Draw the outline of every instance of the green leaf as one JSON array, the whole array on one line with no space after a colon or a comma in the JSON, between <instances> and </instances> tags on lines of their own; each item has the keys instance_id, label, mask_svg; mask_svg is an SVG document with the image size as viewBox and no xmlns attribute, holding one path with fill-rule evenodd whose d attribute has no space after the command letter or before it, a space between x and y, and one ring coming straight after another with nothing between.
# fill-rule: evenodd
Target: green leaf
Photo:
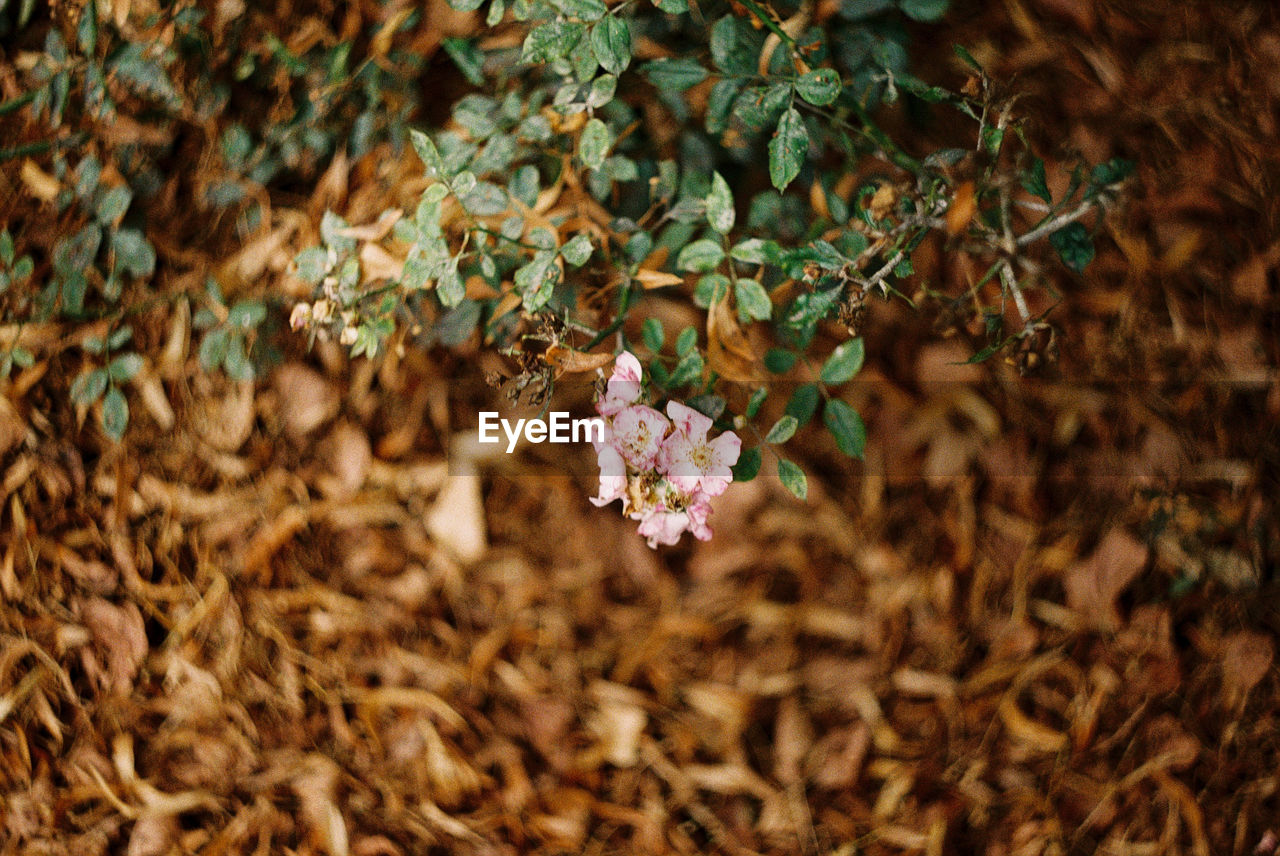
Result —
<instances>
[{"instance_id":1,"label":"green leaf","mask_svg":"<svg viewBox=\"0 0 1280 856\"><path fill-rule=\"evenodd\" d=\"M744 412L745 418L749 420L755 418L768 395L768 391L766 387L760 387L754 392L749 400Z\"/></svg>"},{"instance_id":2,"label":"green leaf","mask_svg":"<svg viewBox=\"0 0 1280 856\"><path fill-rule=\"evenodd\" d=\"M150 276L155 271L156 257L155 250L140 230L128 228L115 230L111 240L112 248L118 264L135 277Z\"/></svg>"},{"instance_id":3,"label":"green leaf","mask_svg":"<svg viewBox=\"0 0 1280 856\"><path fill-rule=\"evenodd\" d=\"M537 253L531 261L520 268L515 272L513 280L516 291L522 295L522 303L526 312L534 312L541 308L550 297L559 276L559 269L554 265L555 253L543 250Z\"/></svg>"},{"instance_id":4,"label":"green leaf","mask_svg":"<svg viewBox=\"0 0 1280 856\"><path fill-rule=\"evenodd\" d=\"M679 362L668 380L666 385L671 388L676 388L700 381L704 368L704 362L701 354L696 351L690 351Z\"/></svg>"},{"instance_id":5,"label":"green leaf","mask_svg":"<svg viewBox=\"0 0 1280 856\"><path fill-rule=\"evenodd\" d=\"M718 419L725 409L727 402L723 397L712 394L705 394L696 396L687 400L687 405L713 420Z\"/></svg>"},{"instance_id":6,"label":"green leaf","mask_svg":"<svg viewBox=\"0 0 1280 856\"><path fill-rule=\"evenodd\" d=\"M658 90L683 91L703 81L708 75L707 70L695 60L690 58L681 58L677 59L663 58L645 64L641 70Z\"/></svg>"},{"instance_id":7,"label":"green leaf","mask_svg":"<svg viewBox=\"0 0 1280 856\"><path fill-rule=\"evenodd\" d=\"M589 259L593 251L593 247L589 238L586 234L578 234L560 248L560 253L565 260L575 267L580 267Z\"/></svg>"},{"instance_id":8,"label":"green leaf","mask_svg":"<svg viewBox=\"0 0 1280 856\"><path fill-rule=\"evenodd\" d=\"M231 379L241 381L252 380L255 374L253 366L247 355L244 341L241 335L236 334L231 336L227 353L223 363L224 370Z\"/></svg>"},{"instance_id":9,"label":"green leaf","mask_svg":"<svg viewBox=\"0 0 1280 856\"><path fill-rule=\"evenodd\" d=\"M34 264L32 258L28 255L24 255L17 260L11 271L11 280L15 283L20 282L31 276L34 271Z\"/></svg>"},{"instance_id":10,"label":"green leaf","mask_svg":"<svg viewBox=\"0 0 1280 856\"><path fill-rule=\"evenodd\" d=\"M785 414L771 427L764 440L771 444L782 444L791 439L799 426L798 420L790 414Z\"/></svg>"},{"instance_id":11,"label":"green leaf","mask_svg":"<svg viewBox=\"0 0 1280 856\"><path fill-rule=\"evenodd\" d=\"M597 118L593 118L588 121L581 134L579 142L579 157L585 167L592 169L598 169L603 165L612 141L608 128L603 121Z\"/></svg>"},{"instance_id":12,"label":"green leaf","mask_svg":"<svg viewBox=\"0 0 1280 856\"><path fill-rule=\"evenodd\" d=\"M110 189L99 199L96 208L96 216L99 221L105 224L112 224L126 212L132 199L132 192L126 186L119 186Z\"/></svg>"},{"instance_id":13,"label":"green leaf","mask_svg":"<svg viewBox=\"0 0 1280 856\"><path fill-rule=\"evenodd\" d=\"M846 455L861 459L864 454L866 439L866 428L859 414L849 404L839 399L831 399L826 404L823 415L823 422L834 437L840 450Z\"/></svg>"},{"instance_id":14,"label":"green leaf","mask_svg":"<svg viewBox=\"0 0 1280 856\"><path fill-rule=\"evenodd\" d=\"M328 269L328 253L323 247L310 247L298 253L294 260L297 278L311 285L318 285L323 279Z\"/></svg>"},{"instance_id":15,"label":"green leaf","mask_svg":"<svg viewBox=\"0 0 1280 856\"><path fill-rule=\"evenodd\" d=\"M1114 158L1104 163L1095 166L1091 174L1087 195L1092 195L1107 186L1121 181L1128 177L1133 171L1135 166L1133 162L1122 158Z\"/></svg>"},{"instance_id":16,"label":"green leaf","mask_svg":"<svg viewBox=\"0 0 1280 856\"><path fill-rule=\"evenodd\" d=\"M735 281L735 296L740 320L750 319L765 321L769 320L772 315L773 306L768 294L758 281L752 279L740 278Z\"/></svg>"},{"instance_id":17,"label":"green leaf","mask_svg":"<svg viewBox=\"0 0 1280 856\"><path fill-rule=\"evenodd\" d=\"M829 385L836 385L844 383L856 375L863 365L865 354L864 344L862 338L854 338L837 346L825 362L820 373L820 380Z\"/></svg>"},{"instance_id":18,"label":"green leaf","mask_svg":"<svg viewBox=\"0 0 1280 856\"><path fill-rule=\"evenodd\" d=\"M563 21L552 21L537 25L530 31L523 44L521 62L527 64L551 63L568 56L584 35L586 28L582 23Z\"/></svg>"},{"instance_id":19,"label":"green leaf","mask_svg":"<svg viewBox=\"0 0 1280 856\"><path fill-rule=\"evenodd\" d=\"M819 389L816 384L810 383L802 385L795 390L785 408L785 412L795 418L801 427L807 424L815 413L821 397Z\"/></svg>"},{"instance_id":20,"label":"green leaf","mask_svg":"<svg viewBox=\"0 0 1280 856\"><path fill-rule=\"evenodd\" d=\"M103 406L101 422L103 429L112 440L119 442L123 437L129 421L129 408L123 392L117 388L113 387L107 393L103 401Z\"/></svg>"},{"instance_id":21,"label":"green leaf","mask_svg":"<svg viewBox=\"0 0 1280 856\"><path fill-rule=\"evenodd\" d=\"M808 103L818 106L826 106L834 102L841 92L842 84L839 74L833 69L823 68L810 71L796 81L796 91Z\"/></svg>"},{"instance_id":22,"label":"green leaf","mask_svg":"<svg viewBox=\"0 0 1280 856\"><path fill-rule=\"evenodd\" d=\"M697 330L691 326L685 328L678 336L676 343L676 352L678 356L683 357L690 353L696 345L698 337Z\"/></svg>"},{"instance_id":23,"label":"green leaf","mask_svg":"<svg viewBox=\"0 0 1280 856\"><path fill-rule=\"evenodd\" d=\"M227 328L220 327L212 330L207 333L201 343L198 353L200 366L208 372L220 366L224 362L229 344L230 332Z\"/></svg>"},{"instance_id":24,"label":"green leaf","mask_svg":"<svg viewBox=\"0 0 1280 856\"><path fill-rule=\"evenodd\" d=\"M107 350L117 350L122 347L132 338L133 332L132 326L126 324L112 332L104 344Z\"/></svg>"},{"instance_id":25,"label":"green leaf","mask_svg":"<svg viewBox=\"0 0 1280 856\"><path fill-rule=\"evenodd\" d=\"M266 318L267 310L263 303L256 301L239 301L229 310L227 322L229 326L245 329L257 328Z\"/></svg>"},{"instance_id":26,"label":"green leaf","mask_svg":"<svg viewBox=\"0 0 1280 856\"><path fill-rule=\"evenodd\" d=\"M15 247L12 237L7 229L0 231L0 263L7 267L13 264L15 252Z\"/></svg>"},{"instance_id":27,"label":"green leaf","mask_svg":"<svg viewBox=\"0 0 1280 856\"><path fill-rule=\"evenodd\" d=\"M925 22L934 22L940 20L947 10L949 5L949 0L900 0L900 7L903 13L914 20Z\"/></svg>"},{"instance_id":28,"label":"green leaf","mask_svg":"<svg viewBox=\"0 0 1280 856\"><path fill-rule=\"evenodd\" d=\"M409 133L411 141L415 151L427 170L428 174L440 178L446 178L446 174L443 160L434 143L426 133L412 128Z\"/></svg>"},{"instance_id":29,"label":"green leaf","mask_svg":"<svg viewBox=\"0 0 1280 856\"><path fill-rule=\"evenodd\" d=\"M1024 190L1048 203L1052 203L1051 194L1047 186L1045 166L1042 159L1034 157L1030 169L1022 176L1021 185Z\"/></svg>"},{"instance_id":30,"label":"green leaf","mask_svg":"<svg viewBox=\"0 0 1280 856\"><path fill-rule=\"evenodd\" d=\"M953 44L953 51L959 58L976 71L984 74L984 69L964 46L957 44Z\"/></svg>"},{"instance_id":31,"label":"green leaf","mask_svg":"<svg viewBox=\"0 0 1280 856\"><path fill-rule=\"evenodd\" d=\"M798 499L803 500L807 499L807 479L802 469L794 463L786 459L779 458L777 468L778 475L784 486Z\"/></svg>"},{"instance_id":32,"label":"green leaf","mask_svg":"<svg viewBox=\"0 0 1280 856\"><path fill-rule=\"evenodd\" d=\"M715 231L726 235L732 230L736 215L733 196L728 184L719 172L713 172L711 180L711 187L705 201L706 205L706 215L708 222Z\"/></svg>"},{"instance_id":33,"label":"green leaf","mask_svg":"<svg viewBox=\"0 0 1280 856\"><path fill-rule=\"evenodd\" d=\"M608 10L603 0L552 0L554 6L566 16L589 22L598 21L606 15Z\"/></svg>"},{"instance_id":34,"label":"green leaf","mask_svg":"<svg viewBox=\"0 0 1280 856\"><path fill-rule=\"evenodd\" d=\"M671 14L683 14L688 12L689 8L687 0L654 0L654 5L662 11Z\"/></svg>"},{"instance_id":35,"label":"green leaf","mask_svg":"<svg viewBox=\"0 0 1280 856\"><path fill-rule=\"evenodd\" d=\"M710 272L715 270L724 258L724 250L719 242L704 238L693 242L682 248L677 258L677 267L681 270L693 272Z\"/></svg>"},{"instance_id":36,"label":"green leaf","mask_svg":"<svg viewBox=\"0 0 1280 856\"><path fill-rule=\"evenodd\" d=\"M761 467L762 459L761 451L757 446L747 449L743 449L736 464L732 467L733 481L738 482L749 482L756 477Z\"/></svg>"},{"instance_id":37,"label":"green leaf","mask_svg":"<svg viewBox=\"0 0 1280 856\"><path fill-rule=\"evenodd\" d=\"M479 87L484 85L485 81L483 71L484 56L473 40L454 37L443 39L442 46L459 70L471 85Z\"/></svg>"},{"instance_id":38,"label":"green leaf","mask_svg":"<svg viewBox=\"0 0 1280 856\"><path fill-rule=\"evenodd\" d=\"M709 43L712 60L717 69L727 75L740 76L755 75L757 62L764 39L744 20L731 13L719 19L711 28Z\"/></svg>"},{"instance_id":39,"label":"green leaf","mask_svg":"<svg viewBox=\"0 0 1280 856\"><path fill-rule=\"evenodd\" d=\"M99 368L80 374L71 385L69 395L73 403L86 406L91 405L101 397L108 384L108 375L106 369Z\"/></svg>"},{"instance_id":40,"label":"green leaf","mask_svg":"<svg viewBox=\"0 0 1280 856\"><path fill-rule=\"evenodd\" d=\"M780 348L775 347L769 349L764 356L764 364L769 371L775 374L784 374L792 369L797 360L797 356L794 352Z\"/></svg>"},{"instance_id":41,"label":"green leaf","mask_svg":"<svg viewBox=\"0 0 1280 856\"><path fill-rule=\"evenodd\" d=\"M660 352L665 341L665 332L661 321L653 316L645 319L642 326L642 338L647 348L654 353Z\"/></svg>"},{"instance_id":42,"label":"green leaf","mask_svg":"<svg viewBox=\"0 0 1280 856\"><path fill-rule=\"evenodd\" d=\"M482 4L484 0L447 0L449 6L455 10L462 12L469 12L477 10Z\"/></svg>"},{"instance_id":43,"label":"green leaf","mask_svg":"<svg viewBox=\"0 0 1280 856\"><path fill-rule=\"evenodd\" d=\"M784 190L798 175L808 151L809 139L808 131L800 114L795 107L791 107L784 112L777 126L775 133L768 146L770 179L774 187L780 191Z\"/></svg>"},{"instance_id":44,"label":"green leaf","mask_svg":"<svg viewBox=\"0 0 1280 856\"><path fill-rule=\"evenodd\" d=\"M693 300L696 306L706 309L723 299L728 291L730 283L729 278L723 274L712 272L700 277L694 288Z\"/></svg>"},{"instance_id":45,"label":"green leaf","mask_svg":"<svg viewBox=\"0 0 1280 856\"><path fill-rule=\"evenodd\" d=\"M1092 240L1087 229L1081 223L1073 223L1049 235L1049 241L1067 266L1078 273L1082 272L1093 259L1095 252Z\"/></svg>"},{"instance_id":46,"label":"green leaf","mask_svg":"<svg viewBox=\"0 0 1280 856\"><path fill-rule=\"evenodd\" d=\"M116 356L107 367L108 374L111 380L116 383L125 383L133 379L143 367L143 358L135 353L127 353Z\"/></svg>"},{"instance_id":47,"label":"green leaf","mask_svg":"<svg viewBox=\"0 0 1280 856\"><path fill-rule=\"evenodd\" d=\"M779 252L778 244L771 240L762 240L758 238L748 238L735 245L730 251L730 255L734 260L749 264L764 264L777 260Z\"/></svg>"},{"instance_id":48,"label":"green leaf","mask_svg":"<svg viewBox=\"0 0 1280 856\"><path fill-rule=\"evenodd\" d=\"M454 258L447 264L437 280L436 291L439 300L444 308L451 308L459 304L465 295L465 285L458 271L458 260Z\"/></svg>"},{"instance_id":49,"label":"green leaf","mask_svg":"<svg viewBox=\"0 0 1280 856\"><path fill-rule=\"evenodd\" d=\"M627 68L632 58L632 45L630 29L625 21L615 16L607 16L596 24L591 31L591 44L597 59L602 67L611 74L617 75Z\"/></svg>"}]
</instances>

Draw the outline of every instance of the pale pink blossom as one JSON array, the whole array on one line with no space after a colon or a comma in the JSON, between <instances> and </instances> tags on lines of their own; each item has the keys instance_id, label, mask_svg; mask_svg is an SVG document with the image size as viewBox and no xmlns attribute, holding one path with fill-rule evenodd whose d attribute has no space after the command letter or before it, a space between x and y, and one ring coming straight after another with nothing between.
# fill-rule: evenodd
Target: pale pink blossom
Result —
<instances>
[{"instance_id":1,"label":"pale pink blossom","mask_svg":"<svg viewBox=\"0 0 1280 856\"><path fill-rule=\"evenodd\" d=\"M717 496L723 494L732 480L732 466L737 462L741 448L741 440L732 432L725 432L714 440L708 440L707 433L713 424L711 419L695 410L672 400L667 406L667 412L673 422L674 430L663 442L658 466L675 488L691 496L700 490L708 496Z\"/></svg>"},{"instance_id":2,"label":"pale pink blossom","mask_svg":"<svg viewBox=\"0 0 1280 856\"><path fill-rule=\"evenodd\" d=\"M686 509L688 520L687 529L697 540L708 541L712 538L712 531L707 523L711 510L708 496L700 493L696 495Z\"/></svg>"},{"instance_id":3,"label":"pale pink blossom","mask_svg":"<svg viewBox=\"0 0 1280 856\"><path fill-rule=\"evenodd\" d=\"M689 515L683 511L668 511L663 506L644 516L638 528L638 534L646 538L649 548L655 548L659 544L671 546L678 543L680 537L689 525Z\"/></svg>"},{"instance_id":4,"label":"pale pink blossom","mask_svg":"<svg viewBox=\"0 0 1280 856\"><path fill-rule=\"evenodd\" d=\"M640 399L641 391L642 367L637 358L629 352L623 351L616 358L612 375L607 382L605 395L597 404L597 411L603 416L613 416L622 410L634 404Z\"/></svg>"},{"instance_id":5,"label":"pale pink blossom","mask_svg":"<svg viewBox=\"0 0 1280 856\"><path fill-rule=\"evenodd\" d=\"M597 461L600 468L600 482L598 496L589 498L593 504L602 507L621 497L626 505L627 483L626 466L621 454L611 445L603 444L597 450Z\"/></svg>"},{"instance_id":6,"label":"pale pink blossom","mask_svg":"<svg viewBox=\"0 0 1280 856\"><path fill-rule=\"evenodd\" d=\"M618 412L613 418L611 426L612 443L629 466L641 471L651 469L655 464L670 423L659 411L644 405L633 405Z\"/></svg>"}]
</instances>

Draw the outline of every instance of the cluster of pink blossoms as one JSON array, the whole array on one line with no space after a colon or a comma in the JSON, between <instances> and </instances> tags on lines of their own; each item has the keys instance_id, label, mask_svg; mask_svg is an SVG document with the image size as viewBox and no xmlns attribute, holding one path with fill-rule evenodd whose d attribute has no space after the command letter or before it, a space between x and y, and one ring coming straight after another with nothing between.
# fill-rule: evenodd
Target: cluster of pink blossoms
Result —
<instances>
[{"instance_id":1,"label":"cluster of pink blossoms","mask_svg":"<svg viewBox=\"0 0 1280 856\"><path fill-rule=\"evenodd\" d=\"M707 437L713 421L698 411L674 401L667 402L666 415L642 402L642 368L637 358L627 351L618 355L604 395L595 404L607 427L603 441L595 443L600 471L599 495L590 500L599 507L621 498L625 515L640 522L639 532L653 549L659 544L674 545L686 530L700 540L709 540L712 534L707 522L710 511L710 498L724 493L733 478L731 468L738 460L742 442L733 432L724 432L713 440Z\"/></svg>"}]
</instances>

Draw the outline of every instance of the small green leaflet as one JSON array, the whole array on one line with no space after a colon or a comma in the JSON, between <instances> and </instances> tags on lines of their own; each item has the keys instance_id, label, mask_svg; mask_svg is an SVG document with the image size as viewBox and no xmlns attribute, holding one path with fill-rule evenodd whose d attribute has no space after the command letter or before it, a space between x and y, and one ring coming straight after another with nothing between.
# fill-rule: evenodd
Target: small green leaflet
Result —
<instances>
[{"instance_id":1,"label":"small green leaflet","mask_svg":"<svg viewBox=\"0 0 1280 856\"><path fill-rule=\"evenodd\" d=\"M804 501L807 497L807 479L802 469L790 460L779 458L777 469L778 475L784 486L799 499Z\"/></svg>"},{"instance_id":2,"label":"small green leaflet","mask_svg":"<svg viewBox=\"0 0 1280 856\"><path fill-rule=\"evenodd\" d=\"M655 353L660 352L665 340L665 335L662 322L654 317L646 318L642 326L642 337L645 344L649 349Z\"/></svg>"},{"instance_id":3,"label":"small green leaflet","mask_svg":"<svg viewBox=\"0 0 1280 856\"><path fill-rule=\"evenodd\" d=\"M568 56L585 33L585 24L563 21L552 21L536 26L530 31L523 44L521 62L527 64L550 63Z\"/></svg>"},{"instance_id":4,"label":"small green leaflet","mask_svg":"<svg viewBox=\"0 0 1280 856\"><path fill-rule=\"evenodd\" d=\"M706 198L706 214L708 222L714 230L722 234L727 234L732 230L735 220L734 200L728 184L719 172L713 172L710 191Z\"/></svg>"},{"instance_id":5,"label":"small green leaflet","mask_svg":"<svg viewBox=\"0 0 1280 856\"><path fill-rule=\"evenodd\" d=\"M768 294L758 281L753 279L739 278L734 285L735 296L740 321L744 322L749 319L765 321L771 319L773 306Z\"/></svg>"},{"instance_id":6,"label":"small green leaflet","mask_svg":"<svg viewBox=\"0 0 1280 856\"><path fill-rule=\"evenodd\" d=\"M839 75L834 69L824 68L808 72L796 81L796 91L805 101L816 106L827 106L834 102L840 93L842 86Z\"/></svg>"},{"instance_id":7,"label":"small green leaflet","mask_svg":"<svg viewBox=\"0 0 1280 856\"><path fill-rule=\"evenodd\" d=\"M900 0L899 4L903 13L916 21L929 22L938 21L945 13L949 5L949 0Z\"/></svg>"},{"instance_id":8,"label":"small green leaflet","mask_svg":"<svg viewBox=\"0 0 1280 856\"><path fill-rule=\"evenodd\" d=\"M1082 272L1093 259L1095 252L1092 240L1087 229L1081 223L1073 223L1049 235L1050 242L1067 266L1078 273Z\"/></svg>"},{"instance_id":9,"label":"small green leaflet","mask_svg":"<svg viewBox=\"0 0 1280 856\"><path fill-rule=\"evenodd\" d=\"M809 142L808 131L800 114L795 107L790 107L783 114L778 123L775 133L768 146L769 160L769 171L772 184L777 190L782 191L798 176L808 150Z\"/></svg>"},{"instance_id":10,"label":"small green leaflet","mask_svg":"<svg viewBox=\"0 0 1280 856\"><path fill-rule=\"evenodd\" d=\"M693 242L683 247L677 258L677 267L681 270L693 272L709 272L714 270L724 258L724 251L720 243L704 238Z\"/></svg>"},{"instance_id":11,"label":"small green leaflet","mask_svg":"<svg viewBox=\"0 0 1280 856\"><path fill-rule=\"evenodd\" d=\"M612 141L607 126L599 118L592 118L587 123L582 132L579 143L579 156L584 166L591 169L598 169L603 165Z\"/></svg>"},{"instance_id":12,"label":"small green leaflet","mask_svg":"<svg viewBox=\"0 0 1280 856\"><path fill-rule=\"evenodd\" d=\"M820 392L816 384L811 383L802 385L795 390L785 408L785 412L795 417L798 423L802 426L808 423L816 411L820 398Z\"/></svg>"},{"instance_id":13,"label":"small green leaflet","mask_svg":"<svg viewBox=\"0 0 1280 856\"><path fill-rule=\"evenodd\" d=\"M673 59L665 58L646 63L642 70L654 85L660 89L683 91L703 81L708 75L707 70L695 60L688 58Z\"/></svg>"},{"instance_id":14,"label":"small green leaflet","mask_svg":"<svg viewBox=\"0 0 1280 856\"><path fill-rule=\"evenodd\" d=\"M591 30L591 44L597 59L602 67L611 74L617 75L627 68L632 58L632 46L630 30L625 21L615 16L607 16L596 24Z\"/></svg>"},{"instance_id":15,"label":"small green leaflet","mask_svg":"<svg viewBox=\"0 0 1280 856\"><path fill-rule=\"evenodd\" d=\"M124 395L118 388L112 387L107 393L103 401L102 420L102 427L111 439L118 442L122 439L129 420L129 408Z\"/></svg>"},{"instance_id":16,"label":"small green leaflet","mask_svg":"<svg viewBox=\"0 0 1280 856\"><path fill-rule=\"evenodd\" d=\"M821 370L820 375L822 382L831 385L836 385L844 383L856 375L863 365L865 354L864 344L862 338L856 338L838 345L825 362Z\"/></svg>"},{"instance_id":17,"label":"small green leaflet","mask_svg":"<svg viewBox=\"0 0 1280 856\"><path fill-rule=\"evenodd\" d=\"M831 399L826 404L823 415L823 422L834 437L840 450L847 455L861 459L864 454L866 439L866 429L859 413L841 399Z\"/></svg>"},{"instance_id":18,"label":"small green leaflet","mask_svg":"<svg viewBox=\"0 0 1280 856\"><path fill-rule=\"evenodd\" d=\"M765 441L771 444L782 444L791 439L799 426L798 420L789 413L779 418L766 435Z\"/></svg>"},{"instance_id":19,"label":"small green leaflet","mask_svg":"<svg viewBox=\"0 0 1280 856\"><path fill-rule=\"evenodd\" d=\"M1031 166L1022 178L1021 185L1024 190L1048 203L1052 203L1051 194L1047 186L1045 166L1043 160L1037 157L1032 162Z\"/></svg>"},{"instance_id":20,"label":"small green leaflet","mask_svg":"<svg viewBox=\"0 0 1280 856\"><path fill-rule=\"evenodd\" d=\"M415 151L426 167L429 174L443 178L445 174L443 161L434 143L424 132L411 128L410 133L411 141Z\"/></svg>"},{"instance_id":21,"label":"small green leaflet","mask_svg":"<svg viewBox=\"0 0 1280 856\"><path fill-rule=\"evenodd\" d=\"M762 461L762 456L759 447L742 450L739 459L732 469L734 482L749 482L756 477L760 469Z\"/></svg>"},{"instance_id":22,"label":"small green leaflet","mask_svg":"<svg viewBox=\"0 0 1280 856\"><path fill-rule=\"evenodd\" d=\"M593 250L590 240L586 234L578 234L560 248L560 252L563 258L575 267L579 267L588 260Z\"/></svg>"}]
</instances>

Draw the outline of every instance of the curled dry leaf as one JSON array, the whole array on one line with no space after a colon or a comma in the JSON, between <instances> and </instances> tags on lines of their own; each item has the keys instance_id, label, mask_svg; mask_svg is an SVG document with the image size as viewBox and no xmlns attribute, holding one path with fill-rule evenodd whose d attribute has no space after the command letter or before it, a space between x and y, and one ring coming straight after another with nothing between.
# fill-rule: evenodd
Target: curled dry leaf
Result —
<instances>
[{"instance_id":1,"label":"curled dry leaf","mask_svg":"<svg viewBox=\"0 0 1280 856\"><path fill-rule=\"evenodd\" d=\"M559 372L575 373L588 372L608 365L614 361L614 355L610 353L591 354L571 349L557 344L554 344L547 348L545 355L546 362Z\"/></svg>"},{"instance_id":2,"label":"curled dry leaf","mask_svg":"<svg viewBox=\"0 0 1280 856\"><path fill-rule=\"evenodd\" d=\"M762 376L758 358L728 305L728 293L709 308L707 319L707 354L709 367L727 380L749 383L762 381Z\"/></svg>"}]
</instances>

